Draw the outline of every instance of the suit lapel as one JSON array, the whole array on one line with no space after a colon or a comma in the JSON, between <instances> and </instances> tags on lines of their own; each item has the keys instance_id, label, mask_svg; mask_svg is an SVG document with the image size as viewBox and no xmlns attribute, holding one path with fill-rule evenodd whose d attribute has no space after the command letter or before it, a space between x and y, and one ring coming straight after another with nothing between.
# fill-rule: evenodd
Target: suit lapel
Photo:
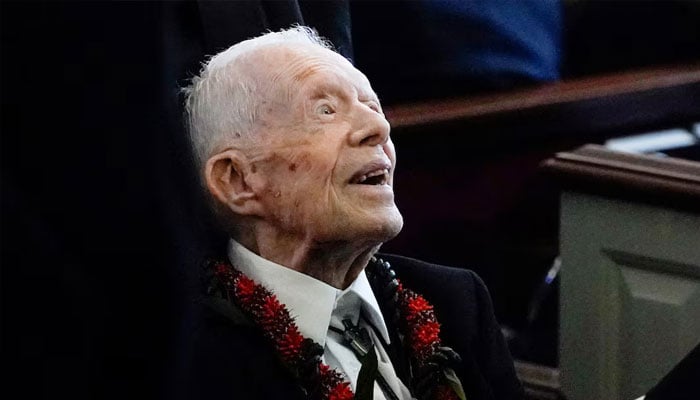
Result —
<instances>
[{"instance_id":1,"label":"suit lapel","mask_svg":"<svg viewBox=\"0 0 700 400\"><path fill-rule=\"evenodd\" d=\"M388 330L391 343L387 344L384 340L382 335L377 331L376 327L372 326L375 332L391 361L397 375L406 386L411 390L411 374L410 361L403 345L403 343L398 333L397 320L394 297L393 295L387 296L386 285L378 274L375 274L374 268L371 262L366 271L372 289L378 302Z\"/></svg>"}]
</instances>

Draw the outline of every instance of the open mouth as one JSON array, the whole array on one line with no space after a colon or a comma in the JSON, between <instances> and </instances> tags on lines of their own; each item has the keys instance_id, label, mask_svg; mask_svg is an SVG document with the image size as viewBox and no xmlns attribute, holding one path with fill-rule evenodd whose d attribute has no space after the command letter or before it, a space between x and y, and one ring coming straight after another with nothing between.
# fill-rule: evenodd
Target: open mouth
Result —
<instances>
[{"instance_id":1,"label":"open mouth","mask_svg":"<svg viewBox=\"0 0 700 400\"><path fill-rule=\"evenodd\" d=\"M384 185L388 184L389 180L389 168L384 168L382 169L376 169L365 173L361 173L352 178L350 182L351 184L374 185Z\"/></svg>"}]
</instances>

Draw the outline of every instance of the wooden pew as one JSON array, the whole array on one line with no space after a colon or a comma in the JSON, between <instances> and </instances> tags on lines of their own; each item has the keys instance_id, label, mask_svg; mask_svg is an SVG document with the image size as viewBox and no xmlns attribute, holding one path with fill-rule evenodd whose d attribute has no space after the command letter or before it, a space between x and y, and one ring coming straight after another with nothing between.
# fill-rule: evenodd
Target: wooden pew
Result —
<instances>
[{"instance_id":1,"label":"wooden pew","mask_svg":"<svg viewBox=\"0 0 700 400\"><path fill-rule=\"evenodd\" d=\"M606 138L662 128L686 125L700 120L700 65L652 69L564 82L498 94L393 106L386 110L399 158L396 180L397 199L407 222L403 233L387 245L385 249L464 266L484 261L488 264L495 251L510 251L507 261L514 257L524 261L524 251L532 258L548 259L556 255L557 211L556 191L542 176L537 166L555 153L589 143L602 143ZM501 296L501 284L493 277L493 289ZM490 278L488 271L484 271L485 278Z\"/></svg>"},{"instance_id":2,"label":"wooden pew","mask_svg":"<svg viewBox=\"0 0 700 400\"><path fill-rule=\"evenodd\" d=\"M386 109L398 155L395 187L397 202L406 222L403 232L382 249L436 262L474 269L483 277L491 291L497 315L501 323L518 331L535 329L534 340L521 355L531 361L557 367L556 302L543 312L544 325L536 328L526 317L533 293L559 253L559 189L540 168L541 163L556 153L576 148L587 143L602 143L609 138L671 127L685 126L700 121L700 65L686 65L641 70L574 80L494 94L390 106Z\"/></svg>"},{"instance_id":3,"label":"wooden pew","mask_svg":"<svg viewBox=\"0 0 700 400\"><path fill-rule=\"evenodd\" d=\"M522 145L539 146L545 143L564 145L572 143L587 143L603 138L698 121L700 98L700 64L653 68L559 82L507 92L472 97L438 100L392 106L385 111L392 125L394 140L398 143L412 144L416 141L425 141L425 134L439 135L454 145L464 138L469 146L477 146L482 150L491 147L518 147ZM464 145L449 148L458 154L464 149Z\"/></svg>"},{"instance_id":4,"label":"wooden pew","mask_svg":"<svg viewBox=\"0 0 700 400\"><path fill-rule=\"evenodd\" d=\"M679 159L613 152L601 146L587 145L570 152L559 153L545 163L545 169L556 176L561 185L560 253L562 262L560 295L561 315L559 372L562 390L567 399L634 399L645 394L689 352L700 343L700 163Z\"/></svg>"}]
</instances>

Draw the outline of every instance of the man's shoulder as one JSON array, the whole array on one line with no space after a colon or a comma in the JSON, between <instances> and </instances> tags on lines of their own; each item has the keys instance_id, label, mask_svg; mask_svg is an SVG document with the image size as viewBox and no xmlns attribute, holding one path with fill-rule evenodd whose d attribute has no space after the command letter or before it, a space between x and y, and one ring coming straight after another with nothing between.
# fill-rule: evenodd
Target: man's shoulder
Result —
<instances>
[{"instance_id":1,"label":"man's shoulder","mask_svg":"<svg viewBox=\"0 0 700 400\"><path fill-rule=\"evenodd\" d=\"M182 342L178 350L178 359L174 369L174 376L171 382L172 392L170 398L186 400L209 398L220 398L233 396L238 399L280 398L299 399L303 397L290 373L279 363L278 356L258 328L241 318L235 309L228 309L223 305L200 299L193 303L189 313L190 319L182 334Z\"/></svg>"},{"instance_id":2,"label":"man's shoulder","mask_svg":"<svg viewBox=\"0 0 700 400\"><path fill-rule=\"evenodd\" d=\"M390 264L402 284L424 297L435 306L446 325L457 324L460 330L464 329L474 333L481 323L478 319L486 313L493 313L490 295L482 280L474 271L427 262L412 258L391 254L378 254L377 256Z\"/></svg>"},{"instance_id":3,"label":"man's shoulder","mask_svg":"<svg viewBox=\"0 0 700 400\"><path fill-rule=\"evenodd\" d=\"M456 371L468 388L468 398L484 399L488 398L507 399L522 399L522 389L514 371L513 362L494 315L490 295L484 283L475 272L465 268L456 268L391 254L377 254L378 257L390 263L401 283L421 295L434 306L435 314L440 323L440 335L444 344L452 348L462 357L463 361Z\"/></svg>"},{"instance_id":4,"label":"man's shoulder","mask_svg":"<svg viewBox=\"0 0 700 400\"><path fill-rule=\"evenodd\" d=\"M442 288L451 288L467 290L467 294L471 294L479 290L486 290L483 282L479 276L473 271L469 269L453 267L424 261L417 259L399 255L386 253L378 253L377 257L389 262L397 274L398 278L417 291L421 288L430 289L435 286Z\"/></svg>"}]
</instances>

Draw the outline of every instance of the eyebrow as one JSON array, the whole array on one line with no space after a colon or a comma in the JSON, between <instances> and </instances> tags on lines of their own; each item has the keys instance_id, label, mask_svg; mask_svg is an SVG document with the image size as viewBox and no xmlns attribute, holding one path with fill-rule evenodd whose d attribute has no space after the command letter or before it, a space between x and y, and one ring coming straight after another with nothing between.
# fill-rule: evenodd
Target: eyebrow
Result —
<instances>
[{"instance_id":1,"label":"eyebrow","mask_svg":"<svg viewBox=\"0 0 700 400\"><path fill-rule=\"evenodd\" d=\"M323 83L315 86L310 95L309 98L313 100L327 98L331 96L350 98L353 96L345 89L347 88L331 83ZM352 86L352 87L357 95L358 100L362 102L371 101L375 102L379 105L381 104L377 95L371 90L368 91L358 87Z\"/></svg>"},{"instance_id":2,"label":"eyebrow","mask_svg":"<svg viewBox=\"0 0 700 400\"><path fill-rule=\"evenodd\" d=\"M351 97L349 91L344 87L336 84L330 83L323 83L315 85L310 94L310 99L319 99L326 98L331 96L340 97Z\"/></svg>"},{"instance_id":3,"label":"eyebrow","mask_svg":"<svg viewBox=\"0 0 700 400\"><path fill-rule=\"evenodd\" d=\"M369 93L363 92L359 92L358 98L362 101L374 101L378 103L380 103L379 99L376 93L371 92Z\"/></svg>"}]
</instances>

